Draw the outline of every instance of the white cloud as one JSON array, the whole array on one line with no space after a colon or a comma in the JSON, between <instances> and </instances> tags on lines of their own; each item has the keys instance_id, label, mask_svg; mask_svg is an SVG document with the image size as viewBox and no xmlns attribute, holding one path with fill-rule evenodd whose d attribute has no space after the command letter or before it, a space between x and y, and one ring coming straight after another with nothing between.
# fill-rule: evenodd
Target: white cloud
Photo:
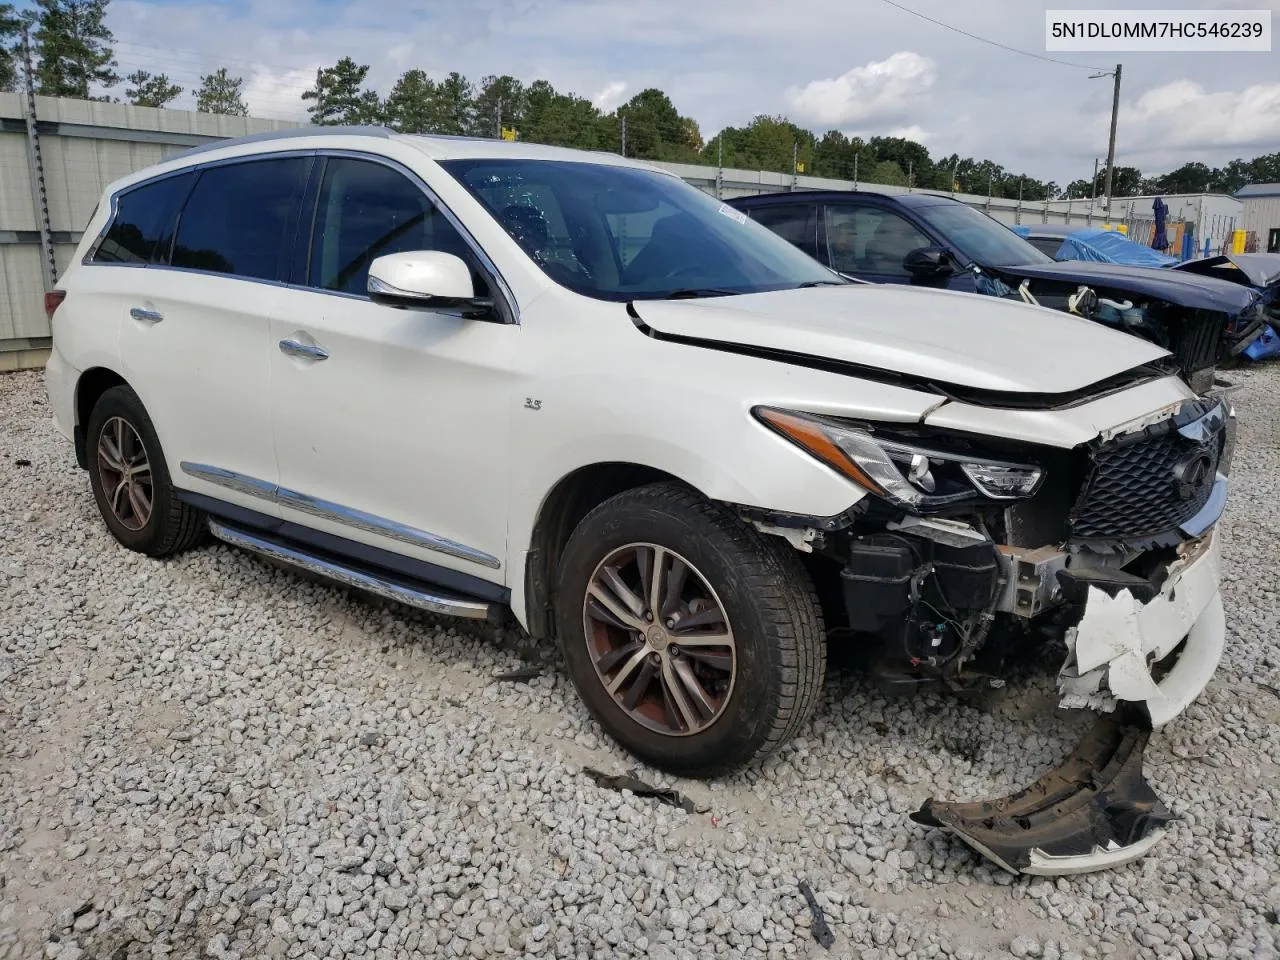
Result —
<instances>
[{"instance_id":1,"label":"white cloud","mask_svg":"<svg viewBox=\"0 0 1280 960\"><path fill-rule=\"evenodd\" d=\"M607 84L592 97L592 103L598 109L604 112L610 111L623 102L623 96L627 88L627 83L620 81L612 81Z\"/></svg>"},{"instance_id":2,"label":"white cloud","mask_svg":"<svg viewBox=\"0 0 1280 960\"><path fill-rule=\"evenodd\" d=\"M1118 125L1128 149L1149 152L1183 148L1202 148L1209 145L1219 148L1255 147L1260 153L1273 148L1280 139L1280 83L1258 83L1239 90L1208 92L1198 83L1184 78L1146 91L1131 105L1122 105Z\"/></svg>"},{"instance_id":3,"label":"white cloud","mask_svg":"<svg viewBox=\"0 0 1280 960\"><path fill-rule=\"evenodd\" d=\"M928 144L933 135L917 123L905 126L890 128L884 135L891 137L897 137L916 141L922 144Z\"/></svg>"},{"instance_id":4,"label":"white cloud","mask_svg":"<svg viewBox=\"0 0 1280 960\"><path fill-rule=\"evenodd\" d=\"M306 102L301 100L301 93L314 86L317 66L280 71L264 67L255 68L245 80L242 95L249 108L251 115L279 119L306 119Z\"/></svg>"},{"instance_id":5,"label":"white cloud","mask_svg":"<svg viewBox=\"0 0 1280 960\"><path fill-rule=\"evenodd\" d=\"M814 124L831 126L908 119L913 107L922 103L938 77L933 60L912 51L900 51L885 59L856 67L837 77L813 81L802 88L791 87L787 93L788 101L800 119Z\"/></svg>"}]
</instances>

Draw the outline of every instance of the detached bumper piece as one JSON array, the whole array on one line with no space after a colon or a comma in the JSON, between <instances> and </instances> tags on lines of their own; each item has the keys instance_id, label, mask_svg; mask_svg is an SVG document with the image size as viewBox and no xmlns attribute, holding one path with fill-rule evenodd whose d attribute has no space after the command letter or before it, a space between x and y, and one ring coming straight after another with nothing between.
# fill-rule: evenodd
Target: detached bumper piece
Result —
<instances>
[{"instance_id":1,"label":"detached bumper piece","mask_svg":"<svg viewBox=\"0 0 1280 960\"><path fill-rule=\"evenodd\" d=\"M1109 714L1100 719L1063 764L1020 792L998 800L960 803L929 800L910 818L917 823L948 830L989 860L1011 873L1048 876L1093 872L1127 863L1143 856L1162 838L1173 816L1142 775L1143 756L1149 736L1148 728Z\"/></svg>"}]
</instances>

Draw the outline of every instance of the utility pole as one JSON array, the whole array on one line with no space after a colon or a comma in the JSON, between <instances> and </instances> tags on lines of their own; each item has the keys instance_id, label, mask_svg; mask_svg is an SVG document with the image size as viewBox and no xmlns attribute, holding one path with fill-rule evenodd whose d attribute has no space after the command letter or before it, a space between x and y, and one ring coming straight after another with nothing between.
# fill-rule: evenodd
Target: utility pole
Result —
<instances>
[{"instance_id":1,"label":"utility pole","mask_svg":"<svg viewBox=\"0 0 1280 960\"><path fill-rule=\"evenodd\" d=\"M1110 127L1109 143L1104 191L1104 203L1109 207L1113 182L1114 162L1116 135L1122 71L1122 65L1118 64L1113 72L1107 72L1091 75L1090 79L1112 76L1114 80L1113 100Z\"/></svg>"},{"instance_id":2,"label":"utility pole","mask_svg":"<svg viewBox=\"0 0 1280 960\"><path fill-rule=\"evenodd\" d=\"M1098 175L1099 161L1096 157L1095 160L1095 165L1091 182L1090 199L1092 200L1096 199L1096 191Z\"/></svg>"},{"instance_id":3,"label":"utility pole","mask_svg":"<svg viewBox=\"0 0 1280 960\"><path fill-rule=\"evenodd\" d=\"M42 278L46 292L53 290L57 279L48 197L37 124L35 98L35 79L28 25L24 24L22 28L22 48L25 70L24 78L25 114L28 154L28 163L40 237Z\"/></svg>"}]
</instances>

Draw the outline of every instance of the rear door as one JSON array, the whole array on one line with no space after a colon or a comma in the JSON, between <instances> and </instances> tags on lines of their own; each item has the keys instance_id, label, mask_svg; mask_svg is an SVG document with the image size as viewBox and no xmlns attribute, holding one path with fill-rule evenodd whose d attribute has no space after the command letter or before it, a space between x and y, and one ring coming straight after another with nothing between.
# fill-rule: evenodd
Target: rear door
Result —
<instances>
[{"instance_id":1,"label":"rear door","mask_svg":"<svg viewBox=\"0 0 1280 960\"><path fill-rule=\"evenodd\" d=\"M818 204L814 203L772 203L749 207L746 212L753 219L788 241L812 257L826 263L819 246Z\"/></svg>"},{"instance_id":2,"label":"rear door","mask_svg":"<svg viewBox=\"0 0 1280 960\"><path fill-rule=\"evenodd\" d=\"M903 264L907 252L936 244L925 232L899 213L883 207L862 203L841 201L825 203L823 212L824 242L827 263L832 269L870 282L907 284L914 280Z\"/></svg>"},{"instance_id":3,"label":"rear door","mask_svg":"<svg viewBox=\"0 0 1280 960\"><path fill-rule=\"evenodd\" d=\"M119 333L123 373L137 391L154 422L175 486L276 516L272 494L278 478L270 415L270 313L285 289L281 282L291 254L299 207L312 157L301 155L243 160L211 166L197 172L171 230L161 240L160 263L135 272Z\"/></svg>"}]
</instances>

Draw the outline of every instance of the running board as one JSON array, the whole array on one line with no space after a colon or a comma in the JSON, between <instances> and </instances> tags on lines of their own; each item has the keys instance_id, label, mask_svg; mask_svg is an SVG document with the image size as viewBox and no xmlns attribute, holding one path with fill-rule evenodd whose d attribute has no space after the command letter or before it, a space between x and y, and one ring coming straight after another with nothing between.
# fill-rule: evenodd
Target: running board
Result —
<instances>
[{"instance_id":1,"label":"running board","mask_svg":"<svg viewBox=\"0 0 1280 960\"><path fill-rule=\"evenodd\" d=\"M251 533L215 520L209 520L209 529L212 535L223 542L302 569L340 584L439 615L480 620L489 619L492 605L484 601L450 593L436 588L428 589L348 564L309 553L257 533Z\"/></svg>"}]
</instances>

